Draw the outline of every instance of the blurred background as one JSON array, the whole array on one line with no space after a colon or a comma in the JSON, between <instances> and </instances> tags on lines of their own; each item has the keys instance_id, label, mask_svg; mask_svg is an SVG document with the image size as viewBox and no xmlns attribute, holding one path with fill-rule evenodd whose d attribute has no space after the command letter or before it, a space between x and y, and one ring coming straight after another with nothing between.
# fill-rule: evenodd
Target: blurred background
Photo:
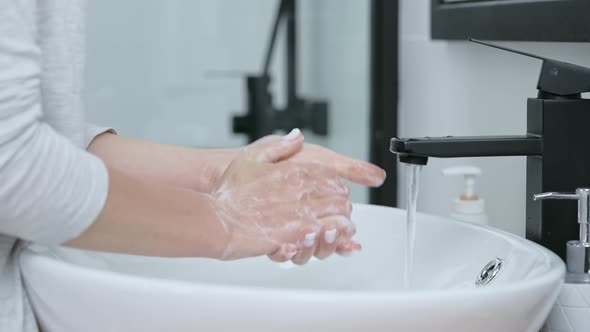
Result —
<instances>
[{"instance_id":1,"label":"blurred background","mask_svg":"<svg viewBox=\"0 0 590 332\"><path fill-rule=\"evenodd\" d=\"M464 15L462 21L444 21L454 16L433 11L455 5L455 1L405 0L295 0L296 36L296 90L300 100L327 102L327 135L316 135L313 130L306 130L306 139L344 154L374 162L387 169L389 176L385 186L374 192L354 185L352 199L357 202L405 207L405 168L395 163L395 157L387 150L390 137L468 135L524 134L526 130L526 97L535 97L540 61L465 42L469 36L502 41L503 45L590 67L590 37L586 34L568 35L566 22L556 21L564 30L562 35L541 33L552 29L541 29L530 34L513 24L493 31L478 31L477 22ZM165 143L214 148L240 146L248 143L248 136L234 132L233 116L247 114L252 96L246 92L246 75L260 76L280 0L126 0L102 0L89 2L87 49L86 106L90 122L115 127L122 135ZM484 175L478 180L476 190L486 201L490 225L521 235L525 228L525 157L432 160L422 173L418 211L448 216L451 200L461 193L462 180L442 177L441 169L453 165L467 164L481 167ZM269 72L272 106L279 111L288 109L287 35L284 23L279 29ZM455 6L478 5L524 1L500 0L459 2ZM526 1L526 3L579 2L563 0Z\"/></svg>"}]
</instances>

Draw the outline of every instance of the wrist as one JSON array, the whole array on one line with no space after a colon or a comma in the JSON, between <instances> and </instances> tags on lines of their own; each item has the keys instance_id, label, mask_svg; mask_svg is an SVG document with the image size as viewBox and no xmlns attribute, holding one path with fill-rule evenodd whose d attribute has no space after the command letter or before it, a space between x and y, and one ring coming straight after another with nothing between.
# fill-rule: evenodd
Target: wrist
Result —
<instances>
[{"instance_id":1,"label":"wrist","mask_svg":"<svg viewBox=\"0 0 590 332\"><path fill-rule=\"evenodd\" d=\"M224 211L222 204L220 204L220 198L218 194L214 193L202 194L207 201L207 205L215 223L217 231L210 235L215 238L214 240L215 253L211 258L222 260L228 260L231 253L233 232L231 226L225 219L229 217L227 211Z\"/></svg>"},{"instance_id":2,"label":"wrist","mask_svg":"<svg viewBox=\"0 0 590 332\"><path fill-rule=\"evenodd\" d=\"M208 150L209 157L208 160L209 160L201 177L205 181L196 181L197 183L194 189L206 193L213 193L218 188L224 173L231 163L237 156L240 150L238 149L221 149L217 150Z\"/></svg>"}]
</instances>

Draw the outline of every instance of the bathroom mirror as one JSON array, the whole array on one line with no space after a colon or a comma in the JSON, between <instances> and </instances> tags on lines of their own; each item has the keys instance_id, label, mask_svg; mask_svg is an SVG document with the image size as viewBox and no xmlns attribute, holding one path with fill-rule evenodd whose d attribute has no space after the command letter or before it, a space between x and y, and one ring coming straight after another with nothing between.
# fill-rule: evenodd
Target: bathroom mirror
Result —
<instances>
[{"instance_id":1,"label":"bathroom mirror","mask_svg":"<svg viewBox=\"0 0 590 332\"><path fill-rule=\"evenodd\" d=\"M86 89L85 100L88 122L115 127L121 135L162 143L204 148L222 148L242 146L248 142L245 135L232 133L232 119L234 115L243 115L247 109L245 76L260 73L279 0L179 0L157 1L131 0L102 0L88 2ZM369 160L372 135L370 129L371 113L370 26L371 0L338 0L334 1L297 1L298 19L298 94L310 100L328 100L330 104L329 138L306 131L306 140L357 158ZM286 101L285 86L285 34L281 33L277 42L277 53L271 64L273 103L282 109ZM369 202L368 190L360 185L352 188L352 201ZM395 180L387 183L388 190L395 193ZM383 197L394 205L394 197L384 192ZM383 142L394 134L385 132Z\"/></svg>"},{"instance_id":2,"label":"bathroom mirror","mask_svg":"<svg viewBox=\"0 0 590 332\"><path fill-rule=\"evenodd\" d=\"M431 11L431 39L464 40L470 37L491 40L540 41L590 42L590 20L588 16L590 12L590 0L530 0L526 1L518 0L432 0Z\"/></svg>"}]
</instances>

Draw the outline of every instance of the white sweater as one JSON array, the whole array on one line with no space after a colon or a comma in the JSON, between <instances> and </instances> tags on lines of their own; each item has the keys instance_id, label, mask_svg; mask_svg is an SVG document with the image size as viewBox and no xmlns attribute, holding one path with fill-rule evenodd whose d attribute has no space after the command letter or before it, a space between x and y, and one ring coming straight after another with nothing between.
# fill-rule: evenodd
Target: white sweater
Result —
<instances>
[{"instance_id":1,"label":"white sweater","mask_svg":"<svg viewBox=\"0 0 590 332\"><path fill-rule=\"evenodd\" d=\"M81 98L82 76L83 72L85 0L0 0L0 332L39 331L22 283L17 256L22 244L29 241L47 245L57 245L75 237L85 230L97 217L105 202L108 188L108 175L103 162L84 150L92 138L104 130L85 126Z\"/></svg>"}]
</instances>

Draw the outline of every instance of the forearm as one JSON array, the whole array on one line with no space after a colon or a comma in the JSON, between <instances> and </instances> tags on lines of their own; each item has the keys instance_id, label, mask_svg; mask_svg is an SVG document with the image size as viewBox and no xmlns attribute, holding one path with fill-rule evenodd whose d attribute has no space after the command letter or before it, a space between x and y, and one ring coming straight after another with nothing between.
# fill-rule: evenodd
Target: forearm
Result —
<instances>
[{"instance_id":1,"label":"forearm","mask_svg":"<svg viewBox=\"0 0 590 332\"><path fill-rule=\"evenodd\" d=\"M155 256L181 256L221 258L228 242L228 234L217 216L209 195L190 190L152 182L144 182L114 168L109 167L109 186L108 197L104 207L96 221L85 232L75 239L68 241L65 245L82 249Z\"/></svg>"},{"instance_id":2,"label":"forearm","mask_svg":"<svg viewBox=\"0 0 590 332\"><path fill-rule=\"evenodd\" d=\"M153 143L126 138L116 135L105 133L94 139L87 150L102 159L109 167L114 168L148 182L164 184L177 187L191 189L202 192L210 192L229 164L238 152L238 149L198 149Z\"/></svg>"}]
</instances>

